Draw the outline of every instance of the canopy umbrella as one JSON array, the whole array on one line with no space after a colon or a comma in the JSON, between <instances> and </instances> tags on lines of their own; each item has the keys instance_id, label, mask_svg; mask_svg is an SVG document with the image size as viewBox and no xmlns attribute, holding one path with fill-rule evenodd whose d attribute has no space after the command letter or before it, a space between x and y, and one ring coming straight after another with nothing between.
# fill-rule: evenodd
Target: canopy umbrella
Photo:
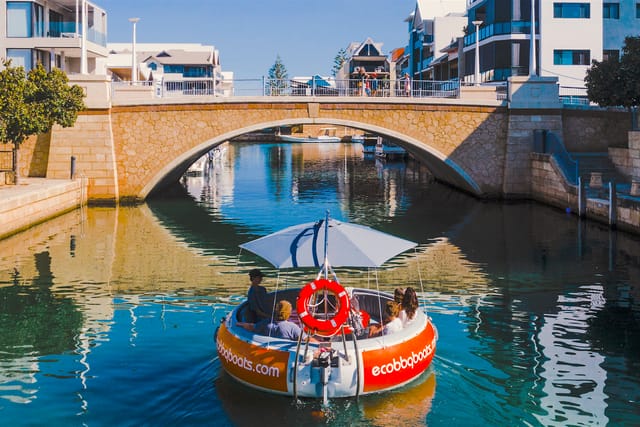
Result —
<instances>
[{"instance_id":1,"label":"canopy umbrella","mask_svg":"<svg viewBox=\"0 0 640 427\"><path fill-rule=\"evenodd\" d=\"M311 86L320 87L329 87L330 83L320 76L318 75L314 75L311 79L307 81L307 85Z\"/></svg>"},{"instance_id":2,"label":"canopy umbrella","mask_svg":"<svg viewBox=\"0 0 640 427\"><path fill-rule=\"evenodd\" d=\"M335 267L378 267L391 258L418 245L416 243L378 231L366 226L330 219L327 214L327 219L292 226L266 236L240 245L240 247L260 256L277 268L320 267L325 267L329 264Z\"/></svg>"}]
</instances>

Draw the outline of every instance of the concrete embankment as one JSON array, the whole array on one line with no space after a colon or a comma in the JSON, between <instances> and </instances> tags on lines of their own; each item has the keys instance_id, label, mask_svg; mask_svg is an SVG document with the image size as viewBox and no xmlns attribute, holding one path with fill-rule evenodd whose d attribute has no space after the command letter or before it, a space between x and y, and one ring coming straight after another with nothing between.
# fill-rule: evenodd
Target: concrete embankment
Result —
<instances>
[{"instance_id":1,"label":"concrete embankment","mask_svg":"<svg viewBox=\"0 0 640 427\"><path fill-rule=\"evenodd\" d=\"M39 178L21 178L19 185L6 185L0 186L0 239L28 228L34 225L74 209L86 203L86 181L81 179L69 180L63 180Z\"/></svg>"}]
</instances>

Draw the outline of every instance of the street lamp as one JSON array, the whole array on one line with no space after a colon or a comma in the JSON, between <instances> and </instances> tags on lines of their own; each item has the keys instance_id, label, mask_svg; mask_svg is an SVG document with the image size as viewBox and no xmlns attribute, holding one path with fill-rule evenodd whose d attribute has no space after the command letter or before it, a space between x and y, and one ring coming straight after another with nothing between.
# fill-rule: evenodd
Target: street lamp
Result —
<instances>
[{"instance_id":1,"label":"street lamp","mask_svg":"<svg viewBox=\"0 0 640 427\"><path fill-rule=\"evenodd\" d=\"M131 81L132 85L137 79L137 75L136 40L136 25L140 18L129 18L129 22L133 23L132 44L132 64Z\"/></svg>"},{"instance_id":2,"label":"street lamp","mask_svg":"<svg viewBox=\"0 0 640 427\"><path fill-rule=\"evenodd\" d=\"M475 67L474 80L475 86L480 86L479 70L480 72L479 47L479 29L480 25L484 22L480 20L476 20L471 22L475 26L476 30L475 51Z\"/></svg>"}]
</instances>

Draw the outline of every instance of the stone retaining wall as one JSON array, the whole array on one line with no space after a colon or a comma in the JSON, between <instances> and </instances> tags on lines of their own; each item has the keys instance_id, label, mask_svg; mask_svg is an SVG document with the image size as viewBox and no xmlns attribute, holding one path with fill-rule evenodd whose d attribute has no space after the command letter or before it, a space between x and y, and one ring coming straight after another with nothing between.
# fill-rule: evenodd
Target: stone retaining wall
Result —
<instances>
[{"instance_id":1,"label":"stone retaining wall","mask_svg":"<svg viewBox=\"0 0 640 427\"><path fill-rule=\"evenodd\" d=\"M0 239L28 228L34 225L74 209L86 202L86 181L80 180L57 181L53 183L48 179L49 185L39 187L34 191L19 191L4 195L0 208ZM37 184L28 184L32 188Z\"/></svg>"},{"instance_id":2,"label":"stone retaining wall","mask_svg":"<svg viewBox=\"0 0 640 427\"><path fill-rule=\"evenodd\" d=\"M531 181L532 185L532 198L539 202L557 207L578 214L578 187L567 183L551 155L531 153L532 171ZM640 234L640 203L634 198L619 194L616 209L616 228ZM609 200L604 198L587 198L586 203L586 218L609 224Z\"/></svg>"}]
</instances>

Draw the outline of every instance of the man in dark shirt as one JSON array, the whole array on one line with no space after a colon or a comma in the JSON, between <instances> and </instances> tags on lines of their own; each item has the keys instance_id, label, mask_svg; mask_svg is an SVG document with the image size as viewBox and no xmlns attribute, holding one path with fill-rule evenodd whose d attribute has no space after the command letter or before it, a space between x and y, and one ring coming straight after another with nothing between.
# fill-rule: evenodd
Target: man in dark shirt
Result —
<instances>
[{"instance_id":1,"label":"man in dark shirt","mask_svg":"<svg viewBox=\"0 0 640 427\"><path fill-rule=\"evenodd\" d=\"M258 269L253 269L249 272L249 276L251 284L247 296L249 309L244 322L255 323L263 319L271 319L271 314L272 308L269 303L269 299L267 295L267 291L265 287L260 285L264 274Z\"/></svg>"}]
</instances>

